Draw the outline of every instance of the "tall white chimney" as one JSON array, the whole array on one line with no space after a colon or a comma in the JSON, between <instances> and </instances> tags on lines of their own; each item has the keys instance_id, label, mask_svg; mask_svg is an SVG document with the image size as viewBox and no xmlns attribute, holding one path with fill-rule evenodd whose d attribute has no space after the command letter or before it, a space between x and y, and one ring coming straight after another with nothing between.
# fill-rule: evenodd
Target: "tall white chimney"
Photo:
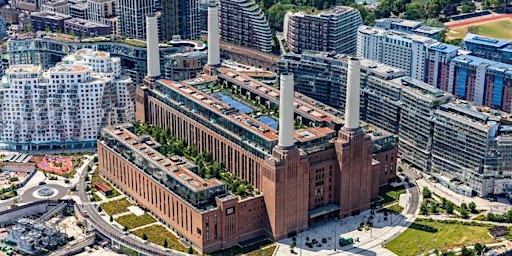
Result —
<instances>
[{"instance_id":1,"label":"tall white chimney","mask_svg":"<svg viewBox=\"0 0 512 256\"><path fill-rule=\"evenodd\" d=\"M294 77L293 73L282 73L280 79L280 95L279 118L279 138L278 145L282 148L286 148L294 146L294 111L293 107L294 97Z\"/></svg>"},{"instance_id":2,"label":"tall white chimney","mask_svg":"<svg viewBox=\"0 0 512 256\"><path fill-rule=\"evenodd\" d=\"M157 14L153 13L146 16L146 27L147 49L147 67L148 71L147 76L150 77L158 77L161 75L160 70L159 50L158 31L158 20Z\"/></svg>"},{"instance_id":3,"label":"tall white chimney","mask_svg":"<svg viewBox=\"0 0 512 256\"><path fill-rule=\"evenodd\" d=\"M210 1L208 4L208 62L207 64L211 66L216 66L220 65L220 51L219 34L220 36L219 27L219 10L218 5L216 1Z\"/></svg>"},{"instance_id":4,"label":"tall white chimney","mask_svg":"<svg viewBox=\"0 0 512 256\"><path fill-rule=\"evenodd\" d=\"M348 61L347 84L346 97L345 120L344 128L355 129L361 126L359 124L360 100L360 60L355 57L351 57Z\"/></svg>"}]
</instances>

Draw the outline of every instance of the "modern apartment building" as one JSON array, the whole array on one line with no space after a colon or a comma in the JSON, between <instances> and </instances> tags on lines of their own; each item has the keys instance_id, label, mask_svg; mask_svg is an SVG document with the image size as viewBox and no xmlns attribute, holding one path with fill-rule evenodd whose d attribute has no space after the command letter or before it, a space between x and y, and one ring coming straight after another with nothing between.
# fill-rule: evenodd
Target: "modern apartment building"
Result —
<instances>
[{"instance_id":1,"label":"modern apartment building","mask_svg":"<svg viewBox=\"0 0 512 256\"><path fill-rule=\"evenodd\" d=\"M399 140L399 149L401 160L405 161L410 163L422 171L427 172L431 170L432 135L433 131L432 121L434 109L451 100L451 95L439 89L433 87L427 84L409 77L398 78L403 86L400 96L400 100L402 103L400 113L400 122L398 134Z\"/></svg>"},{"instance_id":2,"label":"modern apartment building","mask_svg":"<svg viewBox=\"0 0 512 256\"><path fill-rule=\"evenodd\" d=\"M69 15L75 18L86 19L89 17L89 13L90 13L88 2L84 0L77 0L73 2L72 2L68 0L69 6Z\"/></svg>"},{"instance_id":3,"label":"modern apartment building","mask_svg":"<svg viewBox=\"0 0 512 256\"><path fill-rule=\"evenodd\" d=\"M427 57L426 64L427 68L426 73L426 78L425 82L435 87L435 88L439 88L445 91L449 91L448 89L448 85L450 81L450 62L453 58L457 56L460 48L456 46L442 43L438 42L427 46Z\"/></svg>"},{"instance_id":4,"label":"modern apartment building","mask_svg":"<svg viewBox=\"0 0 512 256\"><path fill-rule=\"evenodd\" d=\"M98 23L87 20L76 18L72 18L64 21L64 33L68 34L72 34L76 35L80 37L90 37L107 35L111 35L111 27L102 23Z\"/></svg>"},{"instance_id":5,"label":"modern apartment building","mask_svg":"<svg viewBox=\"0 0 512 256\"><path fill-rule=\"evenodd\" d=\"M346 105L347 71L348 64L347 57L341 54L313 52L309 52L301 55L289 54L285 55L278 63L278 73L291 72L295 74L295 90L305 95L330 106L344 113ZM370 77L376 77L380 79L389 80L406 75L405 71L391 66L367 59L361 59L361 71L362 75L361 80L363 85L366 84ZM361 97L361 108L365 108L367 103L364 97ZM361 117L364 121L366 112L361 110ZM362 94L364 91L364 86L362 86ZM387 131L393 132L392 129Z\"/></svg>"},{"instance_id":6,"label":"modern apartment building","mask_svg":"<svg viewBox=\"0 0 512 256\"><path fill-rule=\"evenodd\" d=\"M199 39L200 34L200 18L199 7L200 3L199 0L161 0L161 4L160 29L160 40L171 40L173 36L178 35L183 39Z\"/></svg>"},{"instance_id":7,"label":"modern apartment building","mask_svg":"<svg viewBox=\"0 0 512 256\"><path fill-rule=\"evenodd\" d=\"M94 147L101 127L133 120L134 116L134 106L133 99L134 87L130 78L121 74L120 58L111 57L108 53L84 49L66 57L63 62L44 72L40 66L27 64L10 66L2 80L2 88L0 92L2 105L0 131L0 139L6 148L17 150L33 150L90 147Z\"/></svg>"},{"instance_id":8,"label":"modern apartment building","mask_svg":"<svg viewBox=\"0 0 512 256\"><path fill-rule=\"evenodd\" d=\"M5 21L3 17L0 16L0 39L2 39L8 36L7 31L7 26Z\"/></svg>"},{"instance_id":9,"label":"modern apartment building","mask_svg":"<svg viewBox=\"0 0 512 256\"><path fill-rule=\"evenodd\" d=\"M56 31L64 32L64 21L72 18L72 16L60 13L47 11L42 11L40 12L35 12L31 14L31 23L34 31L44 31L49 30L53 32L58 32Z\"/></svg>"},{"instance_id":10,"label":"modern apartment building","mask_svg":"<svg viewBox=\"0 0 512 256\"><path fill-rule=\"evenodd\" d=\"M411 33L439 40L440 34L445 30L444 28L425 26L420 21L407 20L399 18L384 18L375 20L376 24L376 27L378 27L391 30L395 30L404 32Z\"/></svg>"},{"instance_id":11,"label":"modern apartment building","mask_svg":"<svg viewBox=\"0 0 512 256\"><path fill-rule=\"evenodd\" d=\"M423 81L426 76L426 71L427 47L432 44L439 42L434 39L414 34L375 27L364 26L360 26L358 30L357 39L357 56L363 58L374 60L402 69L406 70L411 77Z\"/></svg>"},{"instance_id":12,"label":"modern apartment building","mask_svg":"<svg viewBox=\"0 0 512 256\"><path fill-rule=\"evenodd\" d=\"M65 56L70 52L75 52L82 48L92 48L101 51L109 52L113 56L121 58L121 65L124 74L129 75L135 84L142 84L144 76L147 72L146 51L145 47L131 45L129 41L125 43L107 39L95 40L83 39L80 41L76 37L74 41L66 37L48 35L43 38L28 35L18 34L17 39L11 39L7 42L10 65L37 63L41 65L43 69L47 69L57 64ZM199 54L207 49L201 42L181 41L178 40L165 46L160 44L160 56L162 71L166 65L172 65L164 62L168 60L171 62L172 58L165 58L165 56L178 53L185 53L191 51ZM192 68L189 70L185 68L179 71L183 71L185 76L191 72L198 69ZM168 79L175 79L172 77L165 77ZM178 70L173 71L178 72Z\"/></svg>"},{"instance_id":13,"label":"modern apartment building","mask_svg":"<svg viewBox=\"0 0 512 256\"><path fill-rule=\"evenodd\" d=\"M207 54L204 52L189 52L187 53L177 53L168 55L164 57L164 77L171 80L176 81L181 81L191 79L196 77L202 73L203 69L207 62Z\"/></svg>"},{"instance_id":14,"label":"modern apartment building","mask_svg":"<svg viewBox=\"0 0 512 256\"><path fill-rule=\"evenodd\" d=\"M290 11L285 14L283 34L290 52L299 54L306 50L310 50L328 52L334 51L338 53L353 54L356 52L357 39L357 29L362 23L362 18L358 11L354 8L342 6L337 6L319 13L306 13L302 11L294 13Z\"/></svg>"},{"instance_id":15,"label":"modern apartment building","mask_svg":"<svg viewBox=\"0 0 512 256\"><path fill-rule=\"evenodd\" d=\"M512 190L512 169L511 160L512 152L510 148L512 141L510 119L510 115L484 107L476 107L459 101L446 104L435 110L434 129L432 144L432 175L446 185L459 192L468 195L485 196L489 194L502 194Z\"/></svg>"},{"instance_id":16,"label":"modern apartment building","mask_svg":"<svg viewBox=\"0 0 512 256\"><path fill-rule=\"evenodd\" d=\"M220 12L220 40L249 48L253 48L263 52L270 53L272 50L272 39L271 30L264 14L257 4L252 0L221 0L219 14Z\"/></svg>"},{"instance_id":17,"label":"modern apartment building","mask_svg":"<svg viewBox=\"0 0 512 256\"><path fill-rule=\"evenodd\" d=\"M512 112L512 65L481 58L469 55L459 55L451 60L449 73L450 79L448 84L447 91L453 94L459 98L474 102L479 105L489 106L509 112Z\"/></svg>"},{"instance_id":18,"label":"modern apartment building","mask_svg":"<svg viewBox=\"0 0 512 256\"><path fill-rule=\"evenodd\" d=\"M145 18L147 14L155 13L159 11L161 7L160 0L118 0L118 11L119 9L118 17L120 29L120 34L124 36L140 39L146 39L146 23Z\"/></svg>"},{"instance_id":19,"label":"modern apartment building","mask_svg":"<svg viewBox=\"0 0 512 256\"><path fill-rule=\"evenodd\" d=\"M89 8L89 13L87 19L93 22L99 23L107 25L111 28L111 33L118 35L119 33L119 27L118 29L119 24L117 16L117 8L118 10L117 2L119 1L113 0L89 0L87 1Z\"/></svg>"},{"instance_id":20,"label":"modern apartment building","mask_svg":"<svg viewBox=\"0 0 512 256\"><path fill-rule=\"evenodd\" d=\"M471 55L503 63L512 64L512 44L510 40L492 38L481 36L476 34L468 33L465 37L461 45L463 49L470 51Z\"/></svg>"}]
</instances>

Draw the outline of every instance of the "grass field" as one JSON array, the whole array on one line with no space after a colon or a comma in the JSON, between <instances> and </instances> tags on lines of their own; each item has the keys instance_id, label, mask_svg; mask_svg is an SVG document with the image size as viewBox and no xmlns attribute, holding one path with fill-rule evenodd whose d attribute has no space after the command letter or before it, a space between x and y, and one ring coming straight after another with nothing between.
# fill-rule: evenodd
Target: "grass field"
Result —
<instances>
[{"instance_id":1,"label":"grass field","mask_svg":"<svg viewBox=\"0 0 512 256\"><path fill-rule=\"evenodd\" d=\"M433 249L444 250L457 247L473 245L478 242L481 243L490 243L494 241L488 234L487 226L475 226L463 225L459 223L448 223L432 222L425 219L417 219L405 232L393 240L386 244L386 249L387 248L398 255L416 255L427 252Z\"/></svg>"},{"instance_id":2,"label":"grass field","mask_svg":"<svg viewBox=\"0 0 512 256\"><path fill-rule=\"evenodd\" d=\"M379 196L383 198L383 200L379 203L384 206L392 204L398 202L400 195L406 193L405 187L403 186L393 187L390 185L385 185L387 186L380 187L379 190Z\"/></svg>"},{"instance_id":3,"label":"grass field","mask_svg":"<svg viewBox=\"0 0 512 256\"><path fill-rule=\"evenodd\" d=\"M125 227L128 227L128 229L131 229L149 224L150 224L157 221L150 215L146 213L144 215L138 216L134 214L123 215L115 220L120 224Z\"/></svg>"},{"instance_id":4,"label":"grass field","mask_svg":"<svg viewBox=\"0 0 512 256\"><path fill-rule=\"evenodd\" d=\"M99 206L109 215L113 215L128 211L127 207L134 205L125 198L121 198L123 199L103 203Z\"/></svg>"},{"instance_id":5,"label":"grass field","mask_svg":"<svg viewBox=\"0 0 512 256\"><path fill-rule=\"evenodd\" d=\"M167 230L167 229L160 225L154 225L147 227L131 232L135 235L142 238L143 234L146 234L150 242L163 246L165 239L168 243L168 248L179 251L184 252L188 252L188 248L179 242L176 236Z\"/></svg>"},{"instance_id":6,"label":"grass field","mask_svg":"<svg viewBox=\"0 0 512 256\"><path fill-rule=\"evenodd\" d=\"M477 27L477 34L484 36L498 38L508 39L512 39L512 19L501 19L503 20L492 21L484 23L472 25L467 26L459 27L449 30L446 34L448 40L459 38L464 38L468 31L468 27L472 26Z\"/></svg>"}]
</instances>

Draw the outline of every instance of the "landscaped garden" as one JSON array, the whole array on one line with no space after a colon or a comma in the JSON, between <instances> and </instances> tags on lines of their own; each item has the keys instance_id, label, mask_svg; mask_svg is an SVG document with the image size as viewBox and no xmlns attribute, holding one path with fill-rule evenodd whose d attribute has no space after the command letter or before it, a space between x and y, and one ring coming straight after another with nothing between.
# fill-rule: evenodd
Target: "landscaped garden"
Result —
<instances>
[{"instance_id":1,"label":"landscaped garden","mask_svg":"<svg viewBox=\"0 0 512 256\"><path fill-rule=\"evenodd\" d=\"M116 223L117 222L121 225L130 229L136 228L156 222L156 221L152 216L147 213L143 213L145 214L138 216L134 214L130 214L121 216L116 219Z\"/></svg>"},{"instance_id":2,"label":"landscaped garden","mask_svg":"<svg viewBox=\"0 0 512 256\"><path fill-rule=\"evenodd\" d=\"M164 227L160 225L153 225L148 227L147 227L133 231L132 233L137 236L141 238L145 235L148 241L171 249L187 253L189 252L189 248L186 247L178 241L178 238Z\"/></svg>"},{"instance_id":3,"label":"landscaped garden","mask_svg":"<svg viewBox=\"0 0 512 256\"><path fill-rule=\"evenodd\" d=\"M440 251L458 247L474 245L477 243L484 244L494 242L493 238L488 233L488 225L467 222L461 223L457 221L439 221L424 219L417 219L408 229L399 236L385 245L391 251L399 255L416 255L436 249Z\"/></svg>"},{"instance_id":4,"label":"landscaped garden","mask_svg":"<svg viewBox=\"0 0 512 256\"><path fill-rule=\"evenodd\" d=\"M130 202L125 198L123 198L118 200L103 203L99 206L109 215L113 215L128 211L127 207L134 205L134 204Z\"/></svg>"}]
</instances>

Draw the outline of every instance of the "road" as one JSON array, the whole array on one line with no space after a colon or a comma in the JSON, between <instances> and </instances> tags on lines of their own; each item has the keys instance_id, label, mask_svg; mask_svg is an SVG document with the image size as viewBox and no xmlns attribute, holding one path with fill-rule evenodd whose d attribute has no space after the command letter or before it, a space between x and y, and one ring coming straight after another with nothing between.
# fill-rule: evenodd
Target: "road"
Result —
<instances>
[{"instance_id":1,"label":"road","mask_svg":"<svg viewBox=\"0 0 512 256\"><path fill-rule=\"evenodd\" d=\"M82 203L81 207L78 207L83 214L85 209L87 212L88 220L95 229L104 235L121 243L131 248L150 255L160 256L169 255L175 255L182 256L188 254L173 251L161 248L148 243L145 243L138 239L124 234L101 217L91 203L84 189L86 185L85 179L86 171L83 171L80 176L79 182L77 185L77 190L76 194L80 199Z\"/></svg>"},{"instance_id":2,"label":"road","mask_svg":"<svg viewBox=\"0 0 512 256\"><path fill-rule=\"evenodd\" d=\"M421 178L418 174L413 171L412 171L407 168L405 168L403 172L403 173L408 179L409 180L406 185L409 193L411 195L410 200L410 205L406 213L407 214L415 214L415 213L419 206L420 202L419 190L415 180Z\"/></svg>"}]
</instances>

